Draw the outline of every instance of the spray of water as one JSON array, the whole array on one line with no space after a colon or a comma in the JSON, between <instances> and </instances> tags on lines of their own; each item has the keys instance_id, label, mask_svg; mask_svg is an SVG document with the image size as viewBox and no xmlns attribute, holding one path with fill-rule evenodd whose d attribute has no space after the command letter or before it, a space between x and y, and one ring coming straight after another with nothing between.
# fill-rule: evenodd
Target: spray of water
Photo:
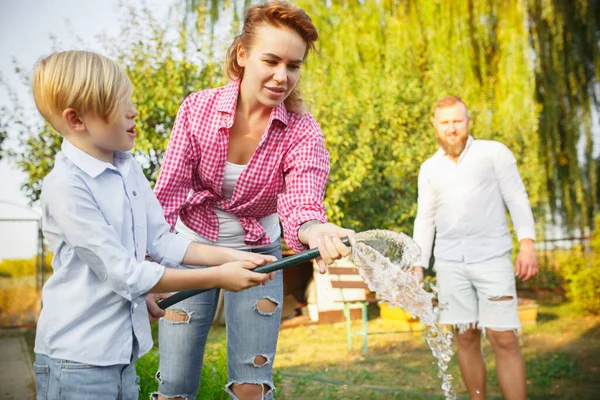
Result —
<instances>
[{"instance_id":1,"label":"spray of water","mask_svg":"<svg viewBox=\"0 0 600 400\"><path fill-rule=\"evenodd\" d=\"M426 341L437 361L438 369L438 376L442 382L441 386L446 399L457 399L451 384L452 377L448 370L448 364L452 356L452 331L440 328L437 323L438 308L433 306L432 300L437 296L437 288L432 284L432 292L426 291L416 277L411 273L412 267L419 262L421 253L419 247L411 238L404 234L383 230L370 230L356 234L357 243L353 248L352 259L362 277L368 285L371 291L375 292L391 305L400 307L410 312L428 326Z\"/></svg>"}]
</instances>

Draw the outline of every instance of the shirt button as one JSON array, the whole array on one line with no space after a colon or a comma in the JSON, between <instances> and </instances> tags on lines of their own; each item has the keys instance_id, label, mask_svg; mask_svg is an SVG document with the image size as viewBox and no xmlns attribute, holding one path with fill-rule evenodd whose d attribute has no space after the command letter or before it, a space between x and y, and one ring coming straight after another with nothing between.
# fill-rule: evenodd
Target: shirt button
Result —
<instances>
[{"instance_id":1,"label":"shirt button","mask_svg":"<svg viewBox=\"0 0 600 400\"><path fill-rule=\"evenodd\" d=\"M137 196L137 192L135 191L133 191L133 196Z\"/></svg>"}]
</instances>

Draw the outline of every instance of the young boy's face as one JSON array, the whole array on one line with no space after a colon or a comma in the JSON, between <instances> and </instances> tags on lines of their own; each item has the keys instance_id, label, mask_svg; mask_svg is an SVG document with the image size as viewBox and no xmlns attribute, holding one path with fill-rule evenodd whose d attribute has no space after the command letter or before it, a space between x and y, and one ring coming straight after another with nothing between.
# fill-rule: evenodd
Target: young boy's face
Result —
<instances>
[{"instance_id":1,"label":"young boy's face","mask_svg":"<svg viewBox=\"0 0 600 400\"><path fill-rule=\"evenodd\" d=\"M112 155L113 151L129 151L134 147L136 134L135 131L135 117L139 114L129 96L121 105L116 118L113 122L109 123L98 117L83 117L82 119L85 124L87 132L86 140L90 148L87 150L97 154L99 158L112 160Z\"/></svg>"}]
</instances>

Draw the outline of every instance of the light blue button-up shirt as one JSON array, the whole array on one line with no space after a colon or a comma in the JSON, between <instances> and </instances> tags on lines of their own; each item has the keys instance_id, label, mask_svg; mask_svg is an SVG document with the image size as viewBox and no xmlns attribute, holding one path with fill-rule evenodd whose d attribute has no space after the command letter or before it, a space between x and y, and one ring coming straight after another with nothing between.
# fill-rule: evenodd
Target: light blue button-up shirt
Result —
<instances>
[{"instance_id":1,"label":"light blue button-up shirt","mask_svg":"<svg viewBox=\"0 0 600 400\"><path fill-rule=\"evenodd\" d=\"M456 163L449 159L442 149L422 164L419 175L418 186L418 210L414 226L414 239L422 250L421 266L428 268L435 233L435 246L434 253L436 260L461 261L468 263L481 262L510 252L513 246L506 216L506 206L509 210L518 239L530 238L535 240L535 224L525 187L518 172L516 160L511 151L504 145L496 141L476 140L469 136L466 146Z\"/></svg>"},{"instance_id":2,"label":"light blue button-up shirt","mask_svg":"<svg viewBox=\"0 0 600 400\"><path fill-rule=\"evenodd\" d=\"M163 265L172 266L180 264L190 243L184 235L172 234L164 219L162 209L140 167L130 153L114 153L114 165L94 158L63 139L62 151L57 154L54 168L43 181L41 200L44 234L54 254L52 265L54 273L45 284L42 293L43 306L37 327L35 352L59 359L63 359L100 366L130 363L134 336L138 339L140 357L151 349L152 341L145 298L146 293L159 281L165 271ZM145 261L146 253L161 264Z\"/></svg>"}]
</instances>

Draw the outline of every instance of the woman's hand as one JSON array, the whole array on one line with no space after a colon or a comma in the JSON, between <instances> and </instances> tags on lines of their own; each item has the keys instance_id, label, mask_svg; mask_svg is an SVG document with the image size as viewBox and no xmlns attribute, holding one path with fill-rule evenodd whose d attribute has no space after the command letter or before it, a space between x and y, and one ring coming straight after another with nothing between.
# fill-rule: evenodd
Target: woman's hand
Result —
<instances>
[{"instance_id":1,"label":"woman's hand","mask_svg":"<svg viewBox=\"0 0 600 400\"><path fill-rule=\"evenodd\" d=\"M354 245L354 231L349 229L342 228L330 223L321 223L317 221L308 221L301 226L298 233L298 237L302 243L306 244L311 248L319 248L320 256L316 260L320 273L324 274L327 270L327 266L331 264L336 260L351 254L351 248L343 244L340 238L349 237L351 245Z\"/></svg>"}]
</instances>

